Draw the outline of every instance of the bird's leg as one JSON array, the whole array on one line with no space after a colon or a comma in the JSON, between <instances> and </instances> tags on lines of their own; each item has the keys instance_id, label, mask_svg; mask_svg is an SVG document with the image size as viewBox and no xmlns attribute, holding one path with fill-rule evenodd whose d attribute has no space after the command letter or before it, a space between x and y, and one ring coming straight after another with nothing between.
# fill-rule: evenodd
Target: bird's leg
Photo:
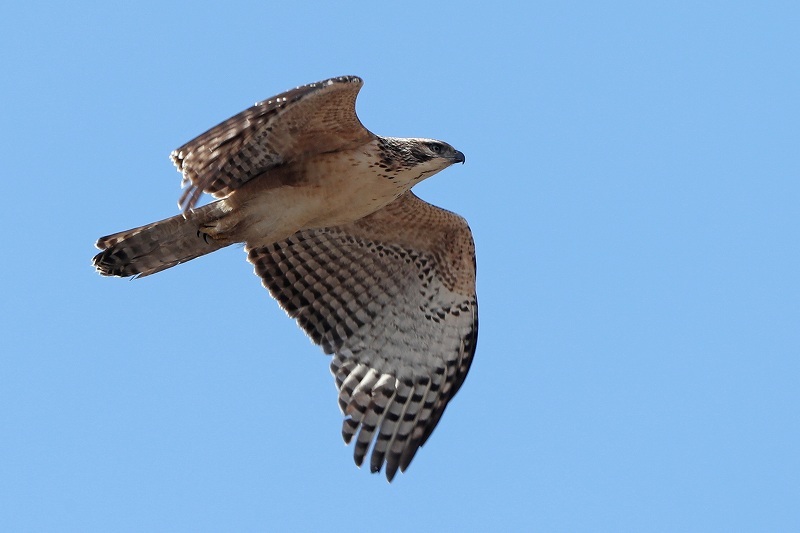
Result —
<instances>
[{"instance_id":1,"label":"bird's leg","mask_svg":"<svg viewBox=\"0 0 800 533\"><path fill-rule=\"evenodd\" d=\"M198 236L202 237L206 243L213 241L226 244L236 242L236 231L241 222L240 218L231 213L218 218L203 222L198 225Z\"/></svg>"},{"instance_id":2,"label":"bird's leg","mask_svg":"<svg viewBox=\"0 0 800 533\"><path fill-rule=\"evenodd\" d=\"M201 230L202 229L198 228L197 233L198 237L203 239L206 244L210 243L209 242L209 235Z\"/></svg>"}]
</instances>

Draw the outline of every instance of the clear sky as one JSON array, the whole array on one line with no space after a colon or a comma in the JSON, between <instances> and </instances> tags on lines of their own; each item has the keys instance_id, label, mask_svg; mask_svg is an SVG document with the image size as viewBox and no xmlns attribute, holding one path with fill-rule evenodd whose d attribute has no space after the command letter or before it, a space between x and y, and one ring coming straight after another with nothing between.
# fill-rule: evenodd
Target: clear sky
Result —
<instances>
[{"instance_id":1,"label":"clear sky","mask_svg":"<svg viewBox=\"0 0 800 533\"><path fill-rule=\"evenodd\" d=\"M0 9L0 152L4 193L0 310L0 529L7 531L481 531L800 531L800 67L800 3L786 2L493 2L335 2L329 7L267 2L144 2L117 4L104 2L7 2ZM180 178L167 159L170 150L253 103L299 84L352 73L366 79L357 107L363 123L377 134L445 139L466 154L466 165L448 169L414 189L423 198L467 217L477 245L481 327L476 358L465 384L411 467L391 484L356 467L339 434L341 421L327 359L263 291L241 249L232 248L142 280L103 279L89 266L96 237L176 214Z\"/></svg>"}]
</instances>

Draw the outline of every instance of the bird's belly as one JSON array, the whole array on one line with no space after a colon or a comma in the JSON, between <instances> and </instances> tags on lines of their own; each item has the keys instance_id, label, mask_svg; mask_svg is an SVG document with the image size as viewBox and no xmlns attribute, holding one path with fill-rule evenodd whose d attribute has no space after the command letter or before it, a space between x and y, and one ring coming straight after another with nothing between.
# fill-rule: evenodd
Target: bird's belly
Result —
<instances>
[{"instance_id":1,"label":"bird's belly","mask_svg":"<svg viewBox=\"0 0 800 533\"><path fill-rule=\"evenodd\" d=\"M381 209L401 195L405 190L393 187L377 187L366 184L360 188L351 182L337 190L329 190L324 193L319 211L307 222L306 227L311 228L336 226L353 222L373 213Z\"/></svg>"},{"instance_id":2,"label":"bird's belly","mask_svg":"<svg viewBox=\"0 0 800 533\"><path fill-rule=\"evenodd\" d=\"M241 222L236 224L241 230L237 239L250 243L267 244L281 240L300 230L336 226L351 223L377 211L393 201L409 188L375 173L369 166L358 160L339 158L335 161L320 161L315 165L307 166L301 178L294 183L275 187L259 187L255 184L236 192L228 200L234 218ZM246 195L240 194L249 188Z\"/></svg>"},{"instance_id":3,"label":"bird's belly","mask_svg":"<svg viewBox=\"0 0 800 533\"><path fill-rule=\"evenodd\" d=\"M317 180L319 184L319 203L317 211L307 222L307 228L326 227L351 223L377 211L393 201L409 188L375 173L372 169L365 165L352 164L344 168L332 168Z\"/></svg>"}]
</instances>

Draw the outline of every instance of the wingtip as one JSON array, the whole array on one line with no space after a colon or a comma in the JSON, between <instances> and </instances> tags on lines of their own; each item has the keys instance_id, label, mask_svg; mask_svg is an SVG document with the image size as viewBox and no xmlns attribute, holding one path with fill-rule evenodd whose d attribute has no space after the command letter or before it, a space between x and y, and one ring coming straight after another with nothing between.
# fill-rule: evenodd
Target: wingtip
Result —
<instances>
[{"instance_id":1,"label":"wingtip","mask_svg":"<svg viewBox=\"0 0 800 533\"><path fill-rule=\"evenodd\" d=\"M396 475L399 466L397 463L391 464L393 463L387 463L386 468L385 474L386 476L387 482L391 483Z\"/></svg>"},{"instance_id":2,"label":"wingtip","mask_svg":"<svg viewBox=\"0 0 800 533\"><path fill-rule=\"evenodd\" d=\"M343 84L352 83L363 85L363 80L361 77L354 75L343 75L330 78L318 83L323 86L327 85L331 85L341 83Z\"/></svg>"}]
</instances>

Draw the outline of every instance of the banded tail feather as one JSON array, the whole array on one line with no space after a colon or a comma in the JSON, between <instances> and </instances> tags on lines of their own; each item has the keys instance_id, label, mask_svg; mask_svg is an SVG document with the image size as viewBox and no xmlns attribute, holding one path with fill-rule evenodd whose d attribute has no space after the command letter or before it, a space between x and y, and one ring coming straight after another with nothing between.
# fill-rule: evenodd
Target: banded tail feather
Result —
<instances>
[{"instance_id":1,"label":"banded tail feather","mask_svg":"<svg viewBox=\"0 0 800 533\"><path fill-rule=\"evenodd\" d=\"M93 263L99 273L105 276L130 277L141 277L150 275L223 248L232 243L215 241L202 231L204 225L216 220L222 213L217 201L213 203L154 223L103 237L97 240L96 247L102 251L93 257Z\"/></svg>"}]
</instances>

